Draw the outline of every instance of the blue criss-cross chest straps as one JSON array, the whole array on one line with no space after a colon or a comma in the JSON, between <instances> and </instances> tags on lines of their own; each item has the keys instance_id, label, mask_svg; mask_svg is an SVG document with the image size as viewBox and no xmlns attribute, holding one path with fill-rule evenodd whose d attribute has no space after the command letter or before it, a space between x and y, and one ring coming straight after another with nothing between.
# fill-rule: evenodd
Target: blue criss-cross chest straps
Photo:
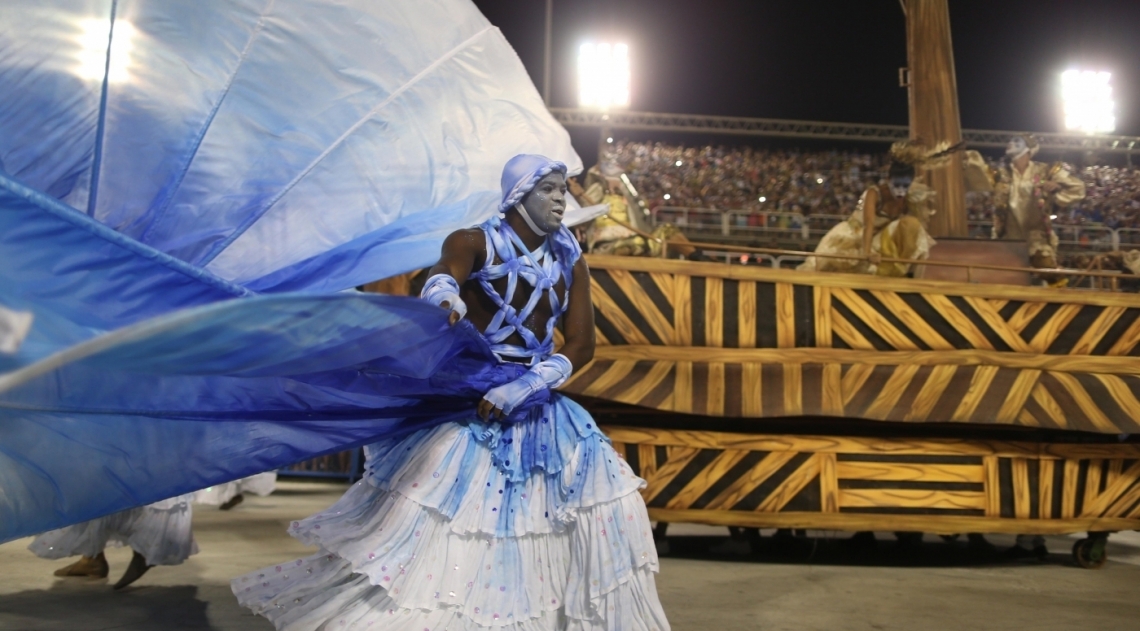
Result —
<instances>
[{"instance_id":1,"label":"blue criss-cross chest straps","mask_svg":"<svg viewBox=\"0 0 1140 631\"><path fill-rule=\"evenodd\" d=\"M582 253L576 241L565 227L547 237L537 249L531 251L501 216L496 216L481 224L486 240L487 258L482 268L471 275L497 307L497 311L483 333L491 345L492 350L501 361L507 356L515 359L529 358L528 364L532 365L549 357L553 352L554 326L568 308L573 266ZM546 324L545 335L541 341L524 324L544 296L549 300L552 316ZM529 300L520 310L511 305L520 279L533 287ZM504 277L508 279L505 293L501 296L490 282ZM525 347L504 343L507 338L516 333L523 339ZM565 293L560 297L555 289L559 279L565 279ZM497 255L500 263L493 264Z\"/></svg>"}]
</instances>

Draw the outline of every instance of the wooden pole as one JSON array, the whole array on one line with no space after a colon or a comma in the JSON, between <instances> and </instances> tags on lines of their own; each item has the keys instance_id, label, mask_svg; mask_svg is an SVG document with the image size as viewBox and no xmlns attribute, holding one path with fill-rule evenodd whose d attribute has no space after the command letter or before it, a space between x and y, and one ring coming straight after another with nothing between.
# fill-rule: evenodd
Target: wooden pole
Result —
<instances>
[{"instance_id":1,"label":"wooden pole","mask_svg":"<svg viewBox=\"0 0 1140 631\"><path fill-rule=\"evenodd\" d=\"M944 141L954 144L961 141L961 129L947 0L905 0L909 70L908 74L910 137L931 145ZM937 211L930 221L929 230L934 237L966 237L968 232L962 164L960 160L952 160L949 165L927 172L926 180L937 192L936 205Z\"/></svg>"}]
</instances>

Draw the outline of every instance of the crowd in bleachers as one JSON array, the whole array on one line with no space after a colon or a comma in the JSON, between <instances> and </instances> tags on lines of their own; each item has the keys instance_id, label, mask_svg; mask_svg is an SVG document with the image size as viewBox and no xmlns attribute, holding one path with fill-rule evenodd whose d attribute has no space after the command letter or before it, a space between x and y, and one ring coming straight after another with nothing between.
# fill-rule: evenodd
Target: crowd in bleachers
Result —
<instances>
[{"instance_id":1,"label":"crowd in bleachers","mask_svg":"<svg viewBox=\"0 0 1140 631\"><path fill-rule=\"evenodd\" d=\"M686 147L661 143L619 142L615 150L615 159L644 196L658 206L744 210L797 212L803 215L820 214L844 214L851 211L868 182L876 181L886 166L886 157L854 152L809 152L717 147Z\"/></svg>"},{"instance_id":2,"label":"crowd in bleachers","mask_svg":"<svg viewBox=\"0 0 1140 631\"><path fill-rule=\"evenodd\" d=\"M800 228L800 216L813 228L825 228L835 223L825 219L850 215L865 187L881 178L889 162L886 152L875 154L841 151L805 151L715 147L688 147L656 142L625 142L618 142L613 151L613 158L649 203L651 210L663 207L698 208L752 212L758 217L748 225L763 226L760 213L789 213L770 220L781 222L777 227ZM1054 222L1061 226L1137 229L1120 231L1123 243L1140 244L1140 169L1130 167L1092 166L1074 171L1088 184L1088 198L1061 213ZM994 208L988 194L967 194L967 210L972 236L988 237ZM1091 238L1082 233L1075 239Z\"/></svg>"}]
</instances>

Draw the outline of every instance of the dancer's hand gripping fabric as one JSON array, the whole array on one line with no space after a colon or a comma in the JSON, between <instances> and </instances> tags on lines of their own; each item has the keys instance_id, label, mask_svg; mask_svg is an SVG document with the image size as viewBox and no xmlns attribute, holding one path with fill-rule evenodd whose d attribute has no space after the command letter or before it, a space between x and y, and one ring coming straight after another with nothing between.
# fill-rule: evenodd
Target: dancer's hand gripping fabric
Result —
<instances>
[{"instance_id":1,"label":"dancer's hand gripping fabric","mask_svg":"<svg viewBox=\"0 0 1140 631\"><path fill-rule=\"evenodd\" d=\"M554 354L548 359L538 363L516 380L489 390L478 406L478 415L485 420L491 417L502 418L509 415L530 396L542 390L557 387L566 381L572 373L573 367L569 359L561 354Z\"/></svg>"},{"instance_id":2,"label":"dancer's hand gripping fabric","mask_svg":"<svg viewBox=\"0 0 1140 631\"><path fill-rule=\"evenodd\" d=\"M420 298L450 311L449 324L454 325L465 316L467 309L466 305L459 295L460 289L455 279L450 275L441 273L435 275L428 279L421 293Z\"/></svg>"}]
</instances>

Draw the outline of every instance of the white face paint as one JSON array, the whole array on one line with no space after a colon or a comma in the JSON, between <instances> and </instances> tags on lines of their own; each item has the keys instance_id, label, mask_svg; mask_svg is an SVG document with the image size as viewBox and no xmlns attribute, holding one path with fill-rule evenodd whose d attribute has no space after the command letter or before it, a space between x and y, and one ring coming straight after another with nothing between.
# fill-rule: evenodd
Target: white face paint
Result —
<instances>
[{"instance_id":1,"label":"white face paint","mask_svg":"<svg viewBox=\"0 0 1140 631\"><path fill-rule=\"evenodd\" d=\"M1018 136L1011 139L1007 145L1006 154L1008 157L1015 159L1029 151L1027 144L1024 138Z\"/></svg>"},{"instance_id":2,"label":"white face paint","mask_svg":"<svg viewBox=\"0 0 1140 631\"><path fill-rule=\"evenodd\" d=\"M889 186L893 196L901 199L906 197L910 186L913 182L913 178L905 177L895 177L890 179Z\"/></svg>"},{"instance_id":3,"label":"white face paint","mask_svg":"<svg viewBox=\"0 0 1140 631\"><path fill-rule=\"evenodd\" d=\"M562 221L566 206L566 201L565 197L567 189L565 178L560 172L552 172L541 179L532 191L528 193L521 203L517 207L530 228L541 236L555 232L561 227Z\"/></svg>"}]
</instances>

